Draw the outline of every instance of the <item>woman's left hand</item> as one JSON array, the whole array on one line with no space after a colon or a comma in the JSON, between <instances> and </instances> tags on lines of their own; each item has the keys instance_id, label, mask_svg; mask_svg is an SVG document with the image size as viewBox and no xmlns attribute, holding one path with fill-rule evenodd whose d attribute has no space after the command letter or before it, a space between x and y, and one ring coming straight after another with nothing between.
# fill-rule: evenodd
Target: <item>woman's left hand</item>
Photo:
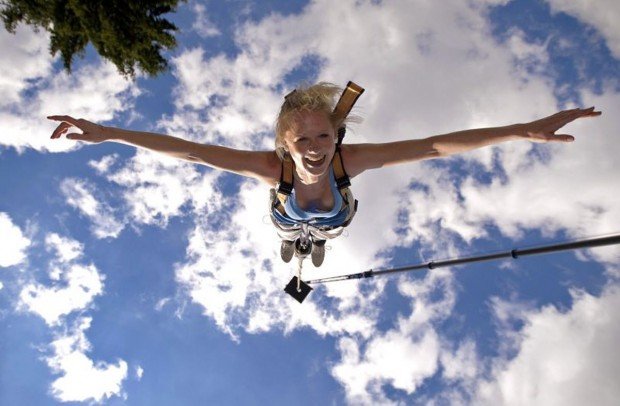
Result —
<instances>
[{"instance_id":1,"label":"woman's left hand","mask_svg":"<svg viewBox=\"0 0 620 406\"><path fill-rule=\"evenodd\" d=\"M594 106L586 109L575 109L562 111L547 117L522 125L521 135L525 138L533 142L541 142L539 143L559 141L560 142L570 142L574 141L574 136L567 134L555 134L558 130L567 124L577 119L585 117L594 117L599 116L603 113L594 110Z\"/></svg>"}]
</instances>

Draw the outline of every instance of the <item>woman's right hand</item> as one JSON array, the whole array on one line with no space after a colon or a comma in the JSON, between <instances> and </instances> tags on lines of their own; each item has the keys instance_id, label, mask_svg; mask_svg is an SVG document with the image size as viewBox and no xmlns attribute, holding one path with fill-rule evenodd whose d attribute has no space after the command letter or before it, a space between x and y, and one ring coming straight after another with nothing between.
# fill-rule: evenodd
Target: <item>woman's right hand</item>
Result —
<instances>
[{"instance_id":1,"label":"woman's right hand","mask_svg":"<svg viewBox=\"0 0 620 406\"><path fill-rule=\"evenodd\" d=\"M67 139L83 141L91 143L98 143L108 140L104 133L105 127L83 119L76 119L70 116L64 115L55 115L46 117L49 119L60 123L53 133L50 139L56 139L66 134ZM70 129L75 127L83 132L75 132L67 133Z\"/></svg>"}]
</instances>

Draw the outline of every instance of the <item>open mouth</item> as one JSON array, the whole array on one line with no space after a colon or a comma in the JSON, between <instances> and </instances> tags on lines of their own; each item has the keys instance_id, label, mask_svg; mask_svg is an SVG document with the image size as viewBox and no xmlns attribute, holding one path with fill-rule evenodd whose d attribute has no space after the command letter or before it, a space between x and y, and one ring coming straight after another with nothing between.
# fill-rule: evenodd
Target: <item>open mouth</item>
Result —
<instances>
[{"instance_id":1,"label":"open mouth","mask_svg":"<svg viewBox=\"0 0 620 406\"><path fill-rule=\"evenodd\" d=\"M315 158L305 157L304 160L307 165L311 167L319 167L325 162L326 156L324 155L320 158Z\"/></svg>"}]
</instances>

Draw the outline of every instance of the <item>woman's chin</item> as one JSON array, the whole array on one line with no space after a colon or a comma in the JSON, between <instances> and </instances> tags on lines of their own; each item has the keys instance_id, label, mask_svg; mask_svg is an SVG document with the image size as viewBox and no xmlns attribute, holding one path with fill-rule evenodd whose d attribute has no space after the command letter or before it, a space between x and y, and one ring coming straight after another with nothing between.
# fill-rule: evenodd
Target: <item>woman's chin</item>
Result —
<instances>
[{"instance_id":1,"label":"woman's chin","mask_svg":"<svg viewBox=\"0 0 620 406\"><path fill-rule=\"evenodd\" d=\"M329 166L328 164L324 163L321 165L311 165L304 161L301 167L306 174L313 177L319 177L327 173Z\"/></svg>"}]
</instances>

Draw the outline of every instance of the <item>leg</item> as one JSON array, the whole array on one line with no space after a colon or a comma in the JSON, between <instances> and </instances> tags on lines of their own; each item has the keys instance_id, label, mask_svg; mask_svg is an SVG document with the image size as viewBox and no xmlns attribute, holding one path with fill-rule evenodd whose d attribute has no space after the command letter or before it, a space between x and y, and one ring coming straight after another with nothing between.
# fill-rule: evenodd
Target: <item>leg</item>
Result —
<instances>
[{"instance_id":1,"label":"leg","mask_svg":"<svg viewBox=\"0 0 620 406\"><path fill-rule=\"evenodd\" d=\"M320 267L324 261L325 253L325 244L327 239L332 239L337 237L341 235L344 230L344 227L339 227L334 229L328 230L322 230L313 227L310 231L312 238L312 250L311 254L313 265L316 267Z\"/></svg>"}]
</instances>

